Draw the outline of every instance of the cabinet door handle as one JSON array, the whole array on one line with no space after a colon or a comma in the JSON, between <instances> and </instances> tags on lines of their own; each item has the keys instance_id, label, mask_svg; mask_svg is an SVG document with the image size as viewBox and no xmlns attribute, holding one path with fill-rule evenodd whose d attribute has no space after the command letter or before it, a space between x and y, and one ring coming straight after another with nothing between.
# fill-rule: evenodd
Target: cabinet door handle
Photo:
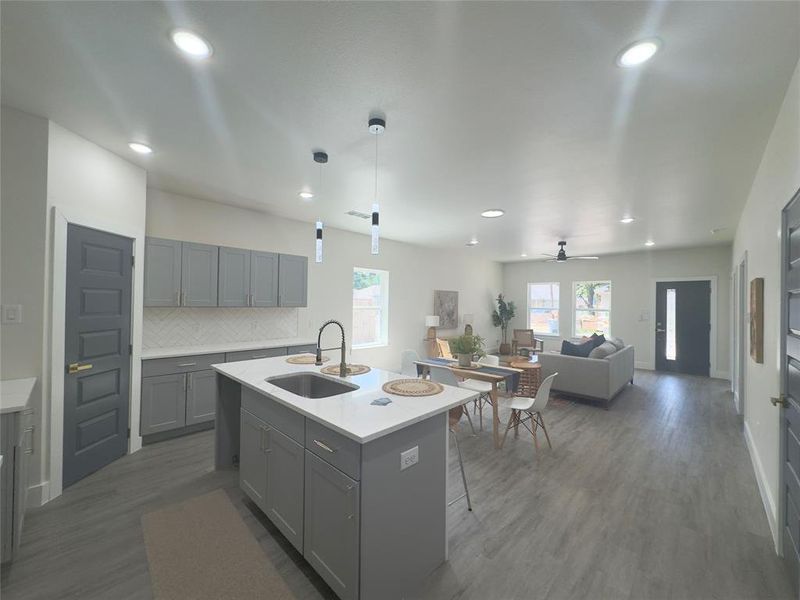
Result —
<instances>
[{"instance_id":1,"label":"cabinet door handle","mask_svg":"<svg viewBox=\"0 0 800 600\"><path fill-rule=\"evenodd\" d=\"M184 377L182 379L182 389L185 393L186 389L186 375L184 375Z\"/></svg>"},{"instance_id":2,"label":"cabinet door handle","mask_svg":"<svg viewBox=\"0 0 800 600\"><path fill-rule=\"evenodd\" d=\"M316 439L313 440L313 441L315 445L330 453L334 453L337 451L329 446L323 442Z\"/></svg>"},{"instance_id":3,"label":"cabinet door handle","mask_svg":"<svg viewBox=\"0 0 800 600\"><path fill-rule=\"evenodd\" d=\"M187 385L187 389L190 390L191 390L192 386L192 375L193 374L189 373L186 375Z\"/></svg>"},{"instance_id":4,"label":"cabinet door handle","mask_svg":"<svg viewBox=\"0 0 800 600\"><path fill-rule=\"evenodd\" d=\"M269 446L269 438L267 438L265 443L265 434L269 434L271 427L265 426L261 428L261 432L260 449L265 453L269 453L273 450Z\"/></svg>"},{"instance_id":5,"label":"cabinet door handle","mask_svg":"<svg viewBox=\"0 0 800 600\"><path fill-rule=\"evenodd\" d=\"M195 366L196 364L196 362L192 362L188 363L181 363L176 366L180 367L186 367Z\"/></svg>"},{"instance_id":6,"label":"cabinet door handle","mask_svg":"<svg viewBox=\"0 0 800 600\"><path fill-rule=\"evenodd\" d=\"M176 305L180 305L181 299L180 290L175 290L174 293L174 300Z\"/></svg>"},{"instance_id":7,"label":"cabinet door handle","mask_svg":"<svg viewBox=\"0 0 800 600\"><path fill-rule=\"evenodd\" d=\"M24 433L29 434L29 444L27 448L25 448L24 453L30 455L34 454L34 447L33 445L34 441L34 437L33 433L35 429L34 424L24 429Z\"/></svg>"},{"instance_id":8,"label":"cabinet door handle","mask_svg":"<svg viewBox=\"0 0 800 600\"><path fill-rule=\"evenodd\" d=\"M181 292L181 297L180 304L181 306L185 306L186 294L185 290L184 292Z\"/></svg>"}]
</instances>

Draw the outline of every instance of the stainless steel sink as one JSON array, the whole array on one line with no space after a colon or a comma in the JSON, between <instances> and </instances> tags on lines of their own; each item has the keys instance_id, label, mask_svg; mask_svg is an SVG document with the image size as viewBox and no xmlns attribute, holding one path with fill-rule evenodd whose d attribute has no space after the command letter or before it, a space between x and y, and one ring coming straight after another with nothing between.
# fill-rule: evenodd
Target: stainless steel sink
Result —
<instances>
[{"instance_id":1,"label":"stainless steel sink","mask_svg":"<svg viewBox=\"0 0 800 600\"><path fill-rule=\"evenodd\" d=\"M265 379L265 381L296 395L312 399L325 398L350 392L360 388L356 385L331 379L313 372L298 373L278 376Z\"/></svg>"}]
</instances>

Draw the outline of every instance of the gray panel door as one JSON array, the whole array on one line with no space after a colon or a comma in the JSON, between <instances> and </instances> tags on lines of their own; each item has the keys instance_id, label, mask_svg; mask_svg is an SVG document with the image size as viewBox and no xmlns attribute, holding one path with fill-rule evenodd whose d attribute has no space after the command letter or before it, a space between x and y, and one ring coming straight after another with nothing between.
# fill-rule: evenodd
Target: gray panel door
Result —
<instances>
[{"instance_id":1,"label":"gray panel door","mask_svg":"<svg viewBox=\"0 0 800 600\"><path fill-rule=\"evenodd\" d=\"M263 512L267 513L266 498L267 476L267 454L265 450L266 423L242 408L240 426L239 475L240 487Z\"/></svg>"},{"instance_id":2,"label":"gray panel door","mask_svg":"<svg viewBox=\"0 0 800 600\"><path fill-rule=\"evenodd\" d=\"M302 554L303 549L304 447L274 428L270 428L267 432L266 448L268 459L266 497L267 516Z\"/></svg>"},{"instance_id":3,"label":"gray panel door","mask_svg":"<svg viewBox=\"0 0 800 600\"><path fill-rule=\"evenodd\" d=\"M146 435L174 429L185 426L186 416L186 375L182 373L142 378L141 409L141 435Z\"/></svg>"},{"instance_id":4,"label":"gray panel door","mask_svg":"<svg viewBox=\"0 0 800 600\"><path fill-rule=\"evenodd\" d=\"M691 281L657 282L656 287L656 370L708 376L710 368L710 346L711 282L707 280Z\"/></svg>"},{"instance_id":5,"label":"gray panel door","mask_svg":"<svg viewBox=\"0 0 800 600\"><path fill-rule=\"evenodd\" d=\"M800 352L800 191L783 210L782 220L783 260L782 297L783 327L785 334L781 351L781 386L784 398L781 409L781 464L780 468L781 490L782 551L784 560L791 574L795 599L800 589Z\"/></svg>"},{"instance_id":6,"label":"gray panel door","mask_svg":"<svg viewBox=\"0 0 800 600\"><path fill-rule=\"evenodd\" d=\"M279 305L285 307L303 307L307 306L307 257L281 254L279 257Z\"/></svg>"},{"instance_id":7,"label":"gray panel door","mask_svg":"<svg viewBox=\"0 0 800 600\"><path fill-rule=\"evenodd\" d=\"M182 242L182 263L181 278L182 306L217 306L218 284L218 263L219 247L187 242Z\"/></svg>"},{"instance_id":8,"label":"gray panel door","mask_svg":"<svg viewBox=\"0 0 800 600\"><path fill-rule=\"evenodd\" d=\"M250 305L251 269L251 251L235 248L219 247L219 261L218 306L242 307Z\"/></svg>"},{"instance_id":9,"label":"gray panel door","mask_svg":"<svg viewBox=\"0 0 800 600\"><path fill-rule=\"evenodd\" d=\"M359 565L359 484L306 449L305 454L304 550L303 555L342 600L358 598Z\"/></svg>"},{"instance_id":10,"label":"gray panel door","mask_svg":"<svg viewBox=\"0 0 800 600\"><path fill-rule=\"evenodd\" d=\"M125 454L128 445L132 266L132 239L74 225L68 225L67 250L65 350L63 486L68 486Z\"/></svg>"},{"instance_id":11,"label":"gray panel door","mask_svg":"<svg viewBox=\"0 0 800 600\"><path fill-rule=\"evenodd\" d=\"M251 272L250 289L252 306L261 307L271 307L278 306L279 262L279 255L275 253L251 251Z\"/></svg>"},{"instance_id":12,"label":"gray panel door","mask_svg":"<svg viewBox=\"0 0 800 600\"><path fill-rule=\"evenodd\" d=\"M180 300L181 278L181 242L178 241L147 237L145 244L144 281L144 306L153 307L168 307L179 306Z\"/></svg>"},{"instance_id":13,"label":"gray panel door","mask_svg":"<svg viewBox=\"0 0 800 600\"><path fill-rule=\"evenodd\" d=\"M217 381L216 370L203 370L186 374L187 381L186 404L186 425L190 425L215 420L217 397Z\"/></svg>"}]
</instances>

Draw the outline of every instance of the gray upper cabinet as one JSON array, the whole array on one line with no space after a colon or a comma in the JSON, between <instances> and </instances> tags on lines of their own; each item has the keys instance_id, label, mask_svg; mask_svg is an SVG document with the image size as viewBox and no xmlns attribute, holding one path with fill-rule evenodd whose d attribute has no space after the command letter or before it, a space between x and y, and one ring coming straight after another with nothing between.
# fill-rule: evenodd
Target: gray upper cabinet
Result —
<instances>
[{"instance_id":1,"label":"gray upper cabinet","mask_svg":"<svg viewBox=\"0 0 800 600\"><path fill-rule=\"evenodd\" d=\"M150 377L144 377L142 381L141 402L141 435L147 435L173 429L184 426L186 421L186 406L185 375L180 373Z\"/></svg>"},{"instance_id":2,"label":"gray upper cabinet","mask_svg":"<svg viewBox=\"0 0 800 600\"><path fill-rule=\"evenodd\" d=\"M267 512L266 498L267 480L267 454L265 446L265 437L267 429L266 423L242 408L240 412L240 442L239 475L240 487L263 512Z\"/></svg>"},{"instance_id":3,"label":"gray upper cabinet","mask_svg":"<svg viewBox=\"0 0 800 600\"><path fill-rule=\"evenodd\" d=\"M180 305L181 280L181 249L182 243L178 241L147 237L145 244L144 297L144 306L151 307L172 307Z\"/></svg>"},{"instance_id":4,"label":"gray upper cabinet","mask_svg":"<svg viewBox=\"0 0 800 600\"><path fill-rule=\"evenodd\" d=\"M303 307L307 306L307 269L308 257L282 254L279 257L279 306L286 307Z\"/></svg>"},{"instance_id":5,"label":"gray upper cabinet","mask_svg":"<svg viewBox=\"0 0 800 600\"><path fill-rule=\"evenodd\" d=\"M203 370L199 371L186 373L186 425L190 425L215 420L217 397L217 385L216 370Z\"/></svg>"},{"instance_id":6,"label":"gray upper cabinet","mask_svg":"<svg viewBox=\"0 0 800 600\"><path fill-rule=\"evenodd\" d=\"M215 246L186 242L182 242L182 266L181 273L182 305L200 307L217 306L218 290L218 268L219 248Z\"/></svg>"},{"instance_id":7,"label":"gray upper cabinet","mask_svg":"<svg viewBox=\"0 0 800 600\"><path fill-rule=\"evenodd\" d=\"M302 554L342 600L358 598L359 570L359 519L360 493L359 484L323 460L306 450L305 458L304 548Z\"/></svg>"},{"instance_id":8,"label":"gray upper cabinet","mask_svg":"<svg viewBox=\"0 0 800 600\"><path fill-rule=\"evenodd\" d=\"M279 254L269 252L251 251L251 260L250 288L251 298L251 306L260 307L273 307L278 306L279 268Z\"/></svg>"},{"instance_id":9,"label":"gray upper cabinet","mask_svg":"<svg viewBox=\"0 0 800 600\"><path fill-rule=\"evenodd\" d=\"M267 432L266 450L268 459L265 512L270 519L294 546L298 551L303 552L304 447L274 428L269 428Z\"/></svg>"},{"instance_id":10,"label":"gray upper cabinet","mask_svg":"<svg viewBox=\"0 0 800 600\"><path fill-rule=\"evenodd\" d=\"M235 307L245 307L250 305L251 267L251 251L242 249L223 247L219 247L218 306Z\"/></svg>"}]
</instances>

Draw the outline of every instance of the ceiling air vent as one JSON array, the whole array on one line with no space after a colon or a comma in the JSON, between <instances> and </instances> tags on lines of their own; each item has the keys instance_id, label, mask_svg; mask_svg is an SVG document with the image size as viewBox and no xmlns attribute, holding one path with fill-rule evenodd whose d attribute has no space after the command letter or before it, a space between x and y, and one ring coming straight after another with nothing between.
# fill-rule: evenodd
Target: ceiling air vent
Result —
<instances>
[{"instance_id":1,"label":"ceiling air vent","mask_svg":"<svg viewBox=\"0 0 800 600\"><path fill-rule=\"evenodd\" d=\"M370 219L371 215L369 214L354 210L350 210L345 214L363 219Z\"/></svg>"}]
</instances>

